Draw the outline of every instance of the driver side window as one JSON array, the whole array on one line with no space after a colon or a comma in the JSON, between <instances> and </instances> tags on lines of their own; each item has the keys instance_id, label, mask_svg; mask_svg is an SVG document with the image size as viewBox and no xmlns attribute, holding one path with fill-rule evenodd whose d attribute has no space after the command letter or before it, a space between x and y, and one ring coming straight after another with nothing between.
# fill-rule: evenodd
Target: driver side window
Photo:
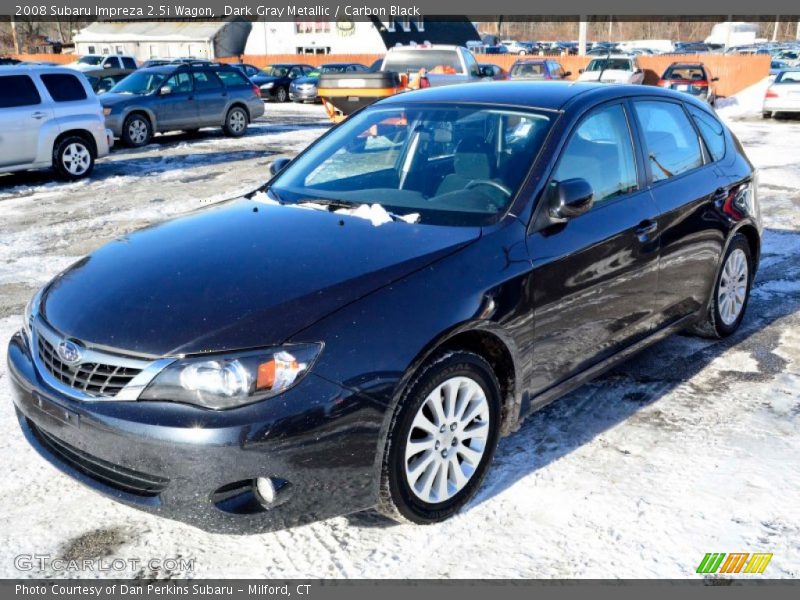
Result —
<instances>
[{"instance_id":1,"label":"driver side window","mask_svg":"<svg viewBox=\"0 0 800 600\"><path fill-rule=\"evenodd\" d=\"M636 166L628 123L623 105L616 104L596 110L583 120L572 134L563 151L551 181L558 182L575 178L585 179L592 187L595 204L636 190L638 186Z\"/></svg>"}]
</instances>

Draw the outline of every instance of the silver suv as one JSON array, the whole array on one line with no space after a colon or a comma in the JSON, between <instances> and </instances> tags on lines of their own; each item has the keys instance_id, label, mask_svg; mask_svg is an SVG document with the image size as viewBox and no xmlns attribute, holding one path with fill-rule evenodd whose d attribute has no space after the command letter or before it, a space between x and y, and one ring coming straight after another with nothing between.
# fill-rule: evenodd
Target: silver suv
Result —
<instances>
[{"instance_id":1,"label":"silver suv","mask_svg":"<svg viewBox=\"0 0 800 600\"><path fill-rule=\"evenodd\" d=\"M61 176L67 179L79 179L87 176L93 171L95 159L107 155L113 142L111 131L106 129L101 104L84 76L68 68L37 66L0 66L0 173L31 169L52 167Z\"/></svg>"}]
</instances>

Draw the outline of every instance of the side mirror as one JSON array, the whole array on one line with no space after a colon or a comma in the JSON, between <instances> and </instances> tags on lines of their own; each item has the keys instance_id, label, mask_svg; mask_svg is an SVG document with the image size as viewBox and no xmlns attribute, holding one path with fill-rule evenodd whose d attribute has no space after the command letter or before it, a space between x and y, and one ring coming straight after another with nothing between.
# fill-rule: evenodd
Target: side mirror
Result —
<instances>
[{"instance_id":1,"label":"side mirror","mask_svg":"<svg viewBox=\"0 0 800 600\"><path fill-rule=\"evenodd\" d=\"M483 77L493 77L494 75L494 71L492 67L481 67L481 71L480 76Z\"/></svg>"},{"instance_id":2,"label":"side mirror","mask_svg":"<svg viewBox=\"0 0 800 600\"><path fill-rule=\"evenodd\" d=\"M551 186L549 197L549 213L551 218L556 221L560 221L586 213L591 207L593 203L593 191L589 182L581 178L573 178L558 182L554 182Z\"/></svg>"},{"instance_id":3,"label":"side mirror","mask_svg":"<svg viewBox=\"0 0 800 600\"><path fill-rule=\"evenodd\" d=\"M586 70L582 68L580 69L579 70L579 74L583 74L585 71Z\"/></svg>"},{"instance_id":4,"label":"side mirror","mask_svg":"<svg viewBox=\"0 0 800 600\"><path fill-rule=\"evenodd\" d=\"M164 85L166 86L162 86L159 90L159 95L168 95L172 93L172 88L169 86Z\"/></svg>"},{"instance_id":5,"label":"side mirror","mask_svg":"<svg viewBox=\"0 0 800 600\"><path fill-rule=\"evenodd\" d=\"M718 77L714 77L710 80L713 82L717 82L719 79Z\"/></svg>"},{"instance_id":6,"label":"side mirror","mask_svg":"<svg viewBox=\"0 0 800 600\"><path fill-rule=\"evenodd\" d=\"M643 72L641 68L637 68L634 72L636 74L641 74Z\"/></svg>"},{"instance_id":7,"label":"side mirror","mask_svg":"<svg viewBox=\"0 0 800 600\"><path fill-rule=\"evenodd\" d=\"M280 173L291 161L289 158L281 157L271 162L269 168L271 178L274 177Z\"/></svg>"},{"instance_id":8,"label":"side mirror","mask_svg":"<svg viewBox=\"0 0 800 600\"><path fill-rule=\"evenodd\" d=\"M572 73L571 71L567 71L563 73L562 78L566 78L572 75ZM581 71L582 73L582 70Z\"/></svg>"}]
</instances>

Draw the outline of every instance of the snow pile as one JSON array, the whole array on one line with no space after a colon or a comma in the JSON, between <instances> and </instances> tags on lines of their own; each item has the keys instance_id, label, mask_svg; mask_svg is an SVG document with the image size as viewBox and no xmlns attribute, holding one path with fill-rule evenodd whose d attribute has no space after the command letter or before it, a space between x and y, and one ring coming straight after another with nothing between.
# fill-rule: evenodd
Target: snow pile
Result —
<instances>
[{"instance_id":1,"label":"snow pile","mask_svg":"<svg viewBox=\"0 0 800 600\"><path fill-rule=\"evenodd\" d=\"M377 204L368 205L363 203L356 208L341 209L334 211L338 214L344 214L370 220L375 227L393 221L394 216L399 220L412 224L418 222L420 215L416 213L401 216L390 213L381 205Z\"/></svg>"},{"instance_id":2,"label":"snow pile","mask_svg":"<svg viewBox=\"0 0 800 600\"><path fill-rule=\"evenodd\" d=\"M715 107L719 115L726 117L738 117L742 116L760 114L762 110L764 96L771 80L768 77L730 97L717 99Z\"/></svg>"}]
</instances>

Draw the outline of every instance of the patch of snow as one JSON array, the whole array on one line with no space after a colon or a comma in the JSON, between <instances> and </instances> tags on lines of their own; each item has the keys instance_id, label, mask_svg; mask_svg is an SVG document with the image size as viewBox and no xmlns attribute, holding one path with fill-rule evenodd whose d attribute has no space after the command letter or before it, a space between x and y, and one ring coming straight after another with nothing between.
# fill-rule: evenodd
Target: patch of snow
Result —
<instances>
[{"instance_id":1,"label":"patch of snow","mask_svg":"<svg viewBox=\"0 0 800 600\"><path fill-rule=\"evenodd\" d=\"M378 204L366 205L368 204L362 204L355 208L343 208L335 211L336 214L350 215L368 220L375 226L379 226L386 223L394 221L393 214L388 212L382 205ZM412 224L418 222L420 216L417 212L401 216L396 214L396 219Z\"/></svg>"},{"instance_id":2,"label":"patch of snow","mask_svg":"<svg viewBox=\"0 0 800 600\"><path fill-rule=\"evenodd\" d=\"M716 101L715 106L717 113L728 118L760 114L762 111L764 96L771 80L767 77L732 96L725 98L720 98Z\"/></svg>"}]
</instances>

